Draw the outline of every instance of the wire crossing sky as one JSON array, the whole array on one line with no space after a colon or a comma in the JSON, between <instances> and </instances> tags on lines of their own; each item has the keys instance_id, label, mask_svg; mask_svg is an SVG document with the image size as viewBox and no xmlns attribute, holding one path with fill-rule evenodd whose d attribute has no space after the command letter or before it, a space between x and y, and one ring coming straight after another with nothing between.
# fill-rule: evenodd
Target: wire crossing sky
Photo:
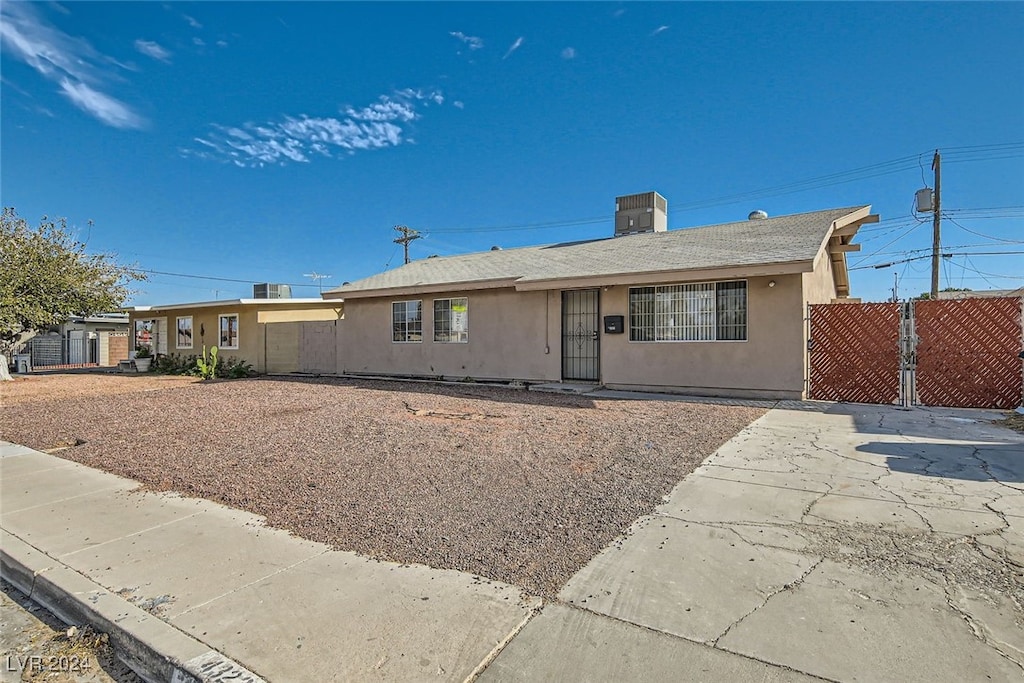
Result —
<instances>
[{"instance_id":1,"label":"wire crossing sky","mask_svg":"<svg viewBox=\"0 0 1024 683\"><path fill-rule=\"evenodd\" d=\"M875 302L891 297L895 277L901 297L929 290L932 215L914 213L914 192L934 182L930 166L935 149L942 153L942 288L1011 289L1024 285L1024 33L1022 3L552 3L6 2L0 5L0 93L3 99L0 199L32 223L44 215L66 217L90 250L113 251L151 273L131 303L149 305L252 296L251 283L289 283L301 297L401 265L393 227L404 224L423 236L409 245L411 258L606 237L613 233L614 197L655 189L668 199L670 229L742 220L755 208L777 215L870 203L883 220L860 231L861 252L850 253L852 296Z\"/></svg>"}]
</instances>

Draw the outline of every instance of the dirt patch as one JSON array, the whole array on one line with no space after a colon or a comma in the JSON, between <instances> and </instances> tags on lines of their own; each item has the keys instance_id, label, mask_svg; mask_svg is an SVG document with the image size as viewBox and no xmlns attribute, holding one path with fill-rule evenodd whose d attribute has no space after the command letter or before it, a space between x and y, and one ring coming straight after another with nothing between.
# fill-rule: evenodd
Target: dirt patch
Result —
<instances>
[{"instance_id":1,"label":"dirt patch","mask_svg":"<svg viewBox=\"0 0 1024 683\"><path fill-rule=\"evenodd\" d=\"M1015 412L1013 413L1009 413L1005 419L995 422L995 424L999 424L1019 432L1024 432L1024 415Z\"/></svg>"},{"instance_id":2,"label":"dirt patch","mask_svg":"<svg viewBox=\"0 0 1024 683\"><path fill-rule=\"evenodd\" d=\"M37 606L22 593L5 581L0 583L0 614L3 624L2 651L3 680L17 680L34 683L142 683L141 679L116 657L105 634L100 634L87 627L68 627L47 611Z\"/></svg>"},{"instance_id":3,"label":"dirt patch","mask_svg":"<svg viewBox=\"0 0 1024 683\"><path fill-rule=\"evenodd\" d=\"M760 408L665 401L619 401L491 388L361 381L254 379L185 385L147 393L120 393L13 404L0 428L1 438L42 449L80 439L86 444L57 452L60 456L143 482L148 488L206 498L265 516L269 524L317 541L382 559L460 570L517 585L535 594L553 596L571 575L640 516L651 512L671 488L735 433L765 412Z\"/></svg>"}]
</instances>

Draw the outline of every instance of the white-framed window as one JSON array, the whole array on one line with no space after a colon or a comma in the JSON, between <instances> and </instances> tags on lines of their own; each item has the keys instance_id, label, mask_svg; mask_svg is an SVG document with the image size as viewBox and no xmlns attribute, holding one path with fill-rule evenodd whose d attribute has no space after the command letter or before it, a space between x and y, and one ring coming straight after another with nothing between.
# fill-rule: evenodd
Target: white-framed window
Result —
<instances>
[{"instance_id":1,"label":"white-framed window","mask_svg":"<svg viewBox=\"0 0 1024 683\"><path fill-rule=\"evenodd\" d=\"M422 300L409 300L392 302L392 315L393 343L422 342Z\"/></svg>"},{"instance_id":2,"label":"white-framed window","mask_svg":"<svg viewBox=\"0 0 1024 683\"><path fill-rule=\"evenodd\" d=\"M433 304L434 319L433 317L434 334L433 341L437 343L468 343L468 297L446 299L434 299Z\"/></svg>"},{"instance_id":3,"label":"white-framed window","mask_svg":"<svg viewBox=\"0 0 1024 683\"><path fill-rule=\"evenodd\" d=\"M639 342L664 341L747 341L747 284L745 280L727 282L682 284L629 288L629 340Z\"/></svg>"},{"instance_id":4,"label":"white-framed window","mask_svg":"<svg viewBox=\"0 0 1024 683\"><path fill-rule=\"evenodd\" d=\"M182 316L176 318L176 349L193 349L193 316Z\"/></svg>"},{"instance_id":5,"label":"white-framed window","mask_svg":"<svg viewBox=\"0 0 1024 683\"><path fill-rule=\"evenodd\" d=\"M219 317L219 349L238 349L239 341L239 314L221 314Z\"/></svg>"}]
</instances>

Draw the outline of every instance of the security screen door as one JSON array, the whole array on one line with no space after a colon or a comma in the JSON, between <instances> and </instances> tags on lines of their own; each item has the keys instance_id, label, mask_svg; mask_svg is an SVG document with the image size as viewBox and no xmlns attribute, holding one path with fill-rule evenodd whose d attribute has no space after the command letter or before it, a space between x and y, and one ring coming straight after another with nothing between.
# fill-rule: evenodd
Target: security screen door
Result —
<instances>
[{"instance_id":1,"label":"security screen door","mask_svg":"<svg viewBox=\"0 0 1024 683\"><path fill-rule=\"evenodd\" d=\"M599 381L599 289L566 291L562 291L562 378L568 380Z\"/></svg>"}]
</instances>

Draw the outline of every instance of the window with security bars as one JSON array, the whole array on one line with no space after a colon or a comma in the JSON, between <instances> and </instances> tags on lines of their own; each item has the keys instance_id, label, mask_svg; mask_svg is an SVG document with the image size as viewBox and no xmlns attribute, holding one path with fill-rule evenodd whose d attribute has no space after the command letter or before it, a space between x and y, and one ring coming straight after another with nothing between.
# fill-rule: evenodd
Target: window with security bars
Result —
<instances>
[{"instance_id":1,"label":"window with security bars","mask_svg":"<svg viewBox=\"0 0 1024 683\"><path fill-rule=\"evenodd\" d=\"M392 302L393 334L393 342L422 342L422 302L418 300Z\"/></svg>"},{"instance_id":2,"label":"window with security bars","mask_svg":"<svg viewBox=\"0 0 1024 683\"><path fill-rule=\"evenodd\" d=\"M685 284L630 288L629 302L630 318L630 341L746 341L747 292L745 280L730 282Z\"/></svg>"},{"instance_id":3,"label":"window with security bars","mask_svg":"<svg viewBox=\"0 0 1024 683\"><path fill-rule=\"evenodd\" d=\"M463 298L437 299L433 302L434 322L434 342L443 343L468 343L468 298Z\"/></svg>"}]
</instances>

